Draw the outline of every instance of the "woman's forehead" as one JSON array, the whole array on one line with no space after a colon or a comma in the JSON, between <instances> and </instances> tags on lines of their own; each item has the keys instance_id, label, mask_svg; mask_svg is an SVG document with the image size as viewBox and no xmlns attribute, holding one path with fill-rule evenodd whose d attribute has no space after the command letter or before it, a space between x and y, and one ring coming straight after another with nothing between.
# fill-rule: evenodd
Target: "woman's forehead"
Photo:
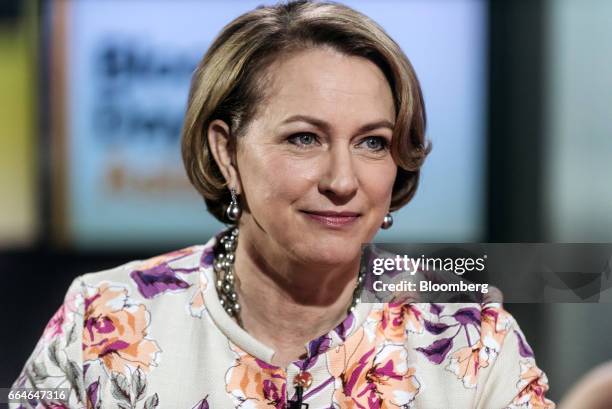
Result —
<instances>
[{"instance_id":1,"label":"woman's forehead","mask_svg":"<svg viewBox=\"0 0 612 409\"><path fill-rule=\"evenodd\" d=\"M337 114L361 116L365 120L385 120L393 121L395 116L393 96L389 85L382 71L373 62L361 57L351 56L326 48L317 48L303 51L279 59L269 67L267 72L266 107L269 115L284 117L299 114L303 115L322 116Z\"/></svg>"}]
</instances>

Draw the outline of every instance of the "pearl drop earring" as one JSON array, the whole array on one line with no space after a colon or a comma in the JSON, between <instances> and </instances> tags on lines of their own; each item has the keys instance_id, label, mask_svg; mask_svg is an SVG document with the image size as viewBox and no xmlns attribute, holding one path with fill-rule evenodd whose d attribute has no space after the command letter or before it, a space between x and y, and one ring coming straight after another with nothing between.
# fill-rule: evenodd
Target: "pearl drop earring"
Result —
<instances>
[{"instance_id":1,"label":"pearl drop earring","mask_svg":"<svg viewBox=\"0 0 612 409\"><path fill-rule=\"evenodd\" d=\"M240 207L238 203L237 196L235 188L231 188L230 191L232 199L226 211L226 216L230 221L235 222L240 219L242 213L242 209Z\"/></svg>"}]
</instances>

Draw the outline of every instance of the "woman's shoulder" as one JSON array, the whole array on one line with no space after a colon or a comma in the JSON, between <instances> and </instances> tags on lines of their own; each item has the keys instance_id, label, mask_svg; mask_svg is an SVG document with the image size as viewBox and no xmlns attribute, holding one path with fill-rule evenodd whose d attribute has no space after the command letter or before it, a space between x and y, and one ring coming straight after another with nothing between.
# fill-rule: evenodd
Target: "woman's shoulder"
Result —
<instances>
[{"instance_id":1,"label":"woman's shoulder","mask_svg":"<svg viewBox=\"0 0 612 409\"><path fill-rule=\"evenodd\" d=\"M437 364L450 360L453 350L464 348L471 353L482 348L493 359L498 355L508 337L516 337L519 345L522 349L520 353L526 357L533 356L515 319L504 307L502 303L387 303L380 306L379 311L372 316L380 320L380 329L391 329L399 325L403 333L407 336L406 341L411 343L422 356L432 363Z\"/></svg>"},{"instance_id":2,"label":"woman's shoulder","mask_svg":"<svg viewBox=\"0 0 612 409\"><path fill-rule=\"evenodd\" d=\"M147 259L134 260L115 267L78 276L74 281L70 291L81 291L85 294L95 292L101 288L114 288L119 287L126 290L132 295L147 300L154 300L166 294L180 292L198 283L201 278L199 272L212 264L214 237L205 244L194 245L151 257Z\"/></svg>"},{"instance_id":3,"label":"woman's shoulder","mask_svg":"<svg viewBox=\"0 0 612 409\"><path fill-rule=\"evenodd\" d=\"M501 303L378 303L372 309L367 320L379 330L385 339L402 340L410 343L430 361L439 364L445 359L452 348L460 345L468 347L479 346L488 346L498 352L507 335L511 333L521 333L518 325L513 316L505 309Z\"/></svg>"},{"instance_id":4,"label":"woman's shoulder","mask_svg":"<svg viewBox=\"0 0 612 409\"><path fill-rule=\"evenodd\" d=\"M416 366L431 379L453 385L465 390L475 390L481 402L496 402L486 407L519 407L529 401L534 407L551 408L555 405L543 396L548 387L546 375L536 366L534 354L514 317L499 303L386 303L375 307L369 318L375 322L378 331L385 343L403 343L409 351L413 350Z\"/></svg>"},{"instance_id":5,"label":"woman's shoulder","mask_svg":"<svg viewBox=\"0 0 612 409\"><path fill-rule=\"evenodd\" d=\"M503 327L508 328L517 324L515 319L504 307L502 303L495 302L481 303L412 303L393 302L389 303L376 303L373 310L385 311L390 314L400 314L405 318L409 316L414 318L416 324L411 332L420 332L424 330L436 335L441 331L441 326L435 329L431 326L436 323L444 322L450 325L455 324L463 326L468 325L480 328L480 327L494 324L498 328ZM380 319L384 319L384 315L376 314Z\"/></svg>"}]
</instances>

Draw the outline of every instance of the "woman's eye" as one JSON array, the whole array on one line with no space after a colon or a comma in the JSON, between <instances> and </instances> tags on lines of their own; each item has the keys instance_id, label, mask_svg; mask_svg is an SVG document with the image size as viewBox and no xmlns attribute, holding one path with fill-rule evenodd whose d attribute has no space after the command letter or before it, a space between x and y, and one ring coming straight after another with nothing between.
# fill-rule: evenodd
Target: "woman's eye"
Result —
<instances>
[{"instance_id":1,"label":"woman's eye","mask_svg":"<svg viewBox=\"0 0 612 409\"><path fill-rule=\"evenodd\" d=\"M361 143L365 145L366 148L371 150L374 151L381 151L388 148L388 142L385 138L381 137L371 136L366 138L361 142Z\"/></svg>"},{"instance_id":2,"label":"woman's eye","mask_svg":"<svg viewBox=\"0 0 612 409\"><path fill-rule=\"evenodd\" d=\"M312 145L317 142L316 141L316 135L315 135L311 133L298 133L300 134L295 134L290 136L288 139L289 142L296 145L301 146L308 146Z\"/></svg>"}]
</instances>

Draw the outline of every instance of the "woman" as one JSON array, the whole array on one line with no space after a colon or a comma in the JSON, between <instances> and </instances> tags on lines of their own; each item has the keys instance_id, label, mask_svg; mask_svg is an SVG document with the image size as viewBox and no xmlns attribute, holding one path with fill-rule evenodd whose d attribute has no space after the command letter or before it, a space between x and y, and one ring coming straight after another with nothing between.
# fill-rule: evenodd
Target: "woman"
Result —
<instances>
[{"instance_id":1,"label":"woman","mask_svg":"<svg viewBox=\"0 0 612 409\"><path fill-rule=\"evenodd\" d=\"M213 43L194 74L183 131L182 154L189 178L204 198L212 215L234 226L206 243L144 261L135 261L108 271L82 276L74 282L61 309L52 320L15 386L68 388L67 401L71 407L174 408L287 407L332 408L450 408L555 407L543 395L548 388L545 375L535 366L533 356L513 318L497 304L358 304L360 244L371 241L379 228L392 226L390 212L406 204L415 193L421 165L429 150L424 138L425 114L421 91L413 69L399 47L370 19L342 5L301 1L256 9L229 23Z\"/></svg>"}]
</instances>

